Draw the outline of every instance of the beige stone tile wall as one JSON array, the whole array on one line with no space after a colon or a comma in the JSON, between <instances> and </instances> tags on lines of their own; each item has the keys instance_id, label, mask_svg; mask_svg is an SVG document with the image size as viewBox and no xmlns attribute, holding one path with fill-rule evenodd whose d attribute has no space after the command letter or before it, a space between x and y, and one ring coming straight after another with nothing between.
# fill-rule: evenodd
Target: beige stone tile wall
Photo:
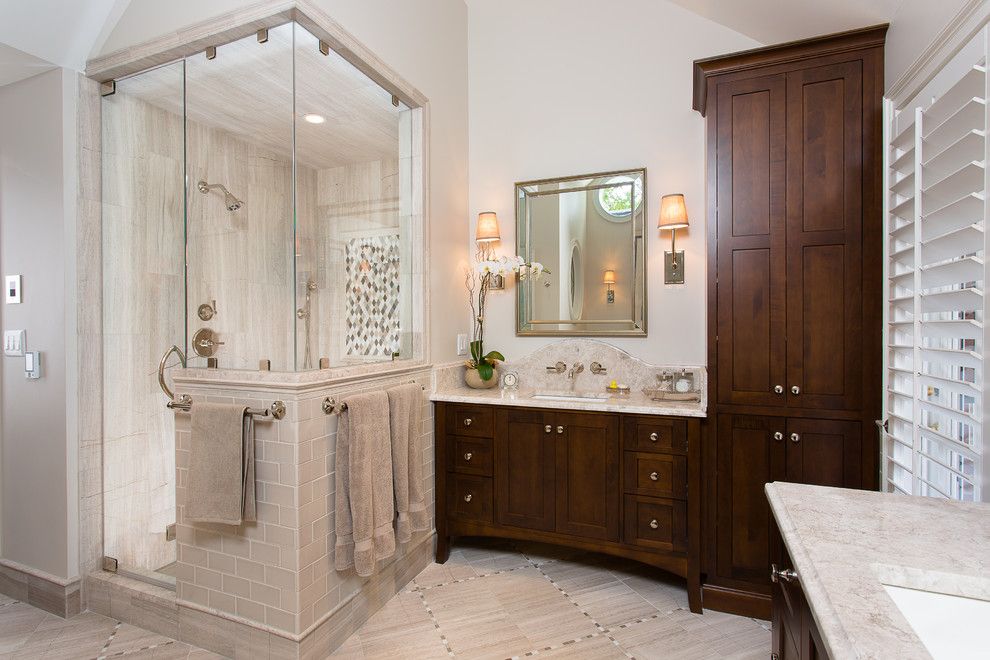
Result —
<instances>
[{"instance_id":1,"label":"beige stone tile wall","mask_svg":"<svg viewBox=\"0 0 990 660\"><path fill-rule=\"evenodd\" d=\"M176 571L178 603L258 624L297 636L320 624L335 610L361 593L368 581L350 572L338 573L333 570L334 524L334 465L337 416L323 413L322 399L376 389L383 389L413 380L429 388L431 374L427 369L414 376L391 377L325 388L312 388L301 394L283 391L260 392L257 388L234 389L201 385L180 385L178 391L190 394L194 400L228 401L263 409L277 398L286 402L287 416L281 421L257 420L256 431L258 521L237 527L187 522L184 513L190 437L188 414L177 415L176 447L178 523L177 527L178 555ZM432 407L424 390L422 424L423 480L432 514L433 507L433 432ZM406 553L430 534L421 532L388 563L405 561Z\"/></svg>"}]
</instances>

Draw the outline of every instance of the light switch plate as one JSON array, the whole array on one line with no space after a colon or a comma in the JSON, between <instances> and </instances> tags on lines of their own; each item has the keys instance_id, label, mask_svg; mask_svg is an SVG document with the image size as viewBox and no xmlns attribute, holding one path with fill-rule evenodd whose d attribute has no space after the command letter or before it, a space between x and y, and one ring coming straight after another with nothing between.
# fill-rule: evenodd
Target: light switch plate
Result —
<instances>
[{"instance_id":1,"label":"light switch plate","mask_svg":"<svg viewBox=\"0 0 990 660\"><path fill-rule=\"evenodd\" d=\"M466 355L468 348L468 339L466 334L457 334L457 355Z\"/></svg>"},{"instance_id":2,"label":"light switch plate","mask_svg":"<svg viewBox=\"0 0 990 660\"><path fill-rule=\"evenodd\" d=\"M5 298L6 304L17 304L21 303L21 275L9 275L5 277Z\"/></svg>"},{"instance_id":3,"label":"light switch plate","mask_svg":"<svg viewBox=\"0 0 990 660\"><path fill-rule=\"evenodd\" d=\"M24 356L26 345L26 330L4 330L4 355L9 356Z\"/></svg>"},{"instance_id":4,"label":"light switch plate","mask_svg":"<svg viewBox=\"0 0 990 660\"><path fill-rule=\"evenodd\" d=\"M28 379L39 379L41 376L41 352L25 352L25 377Z\"/></svg>"}]
</instances>

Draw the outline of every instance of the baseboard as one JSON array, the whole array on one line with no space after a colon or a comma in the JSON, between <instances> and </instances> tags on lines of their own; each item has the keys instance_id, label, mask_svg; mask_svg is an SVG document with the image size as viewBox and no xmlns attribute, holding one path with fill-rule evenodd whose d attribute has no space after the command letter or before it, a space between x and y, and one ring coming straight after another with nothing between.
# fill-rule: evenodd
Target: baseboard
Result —
<instances>
[{"instance_id":1,"label":"baseboard","mask_svg":"<svg viewBox=\"0 0 990 660\"><path fill-rule=\"evenodd\" d=\"M771 616L771 598L767 595L712 585L705 584L702 588L702 600L703 608L749 617L770 620Z\"/></svg>"},{"instance_id":2,"label":"baseboard","mask_svg":"<svg viewBox=\"0 0 990 660\"><path fill-rule=\"evenodd\" d=\"M80 579L68 580L7 560L0 560L0 592L10 597L64 618L69 618L81 612Z\"/></svg>"}]
</instances>

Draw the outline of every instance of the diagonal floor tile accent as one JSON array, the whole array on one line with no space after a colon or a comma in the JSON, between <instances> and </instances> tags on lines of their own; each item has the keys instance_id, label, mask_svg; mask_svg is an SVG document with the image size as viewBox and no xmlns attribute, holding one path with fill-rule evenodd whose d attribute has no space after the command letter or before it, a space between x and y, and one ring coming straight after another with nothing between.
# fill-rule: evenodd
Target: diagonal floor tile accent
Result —
<instances>
[{"instance_id":1,"label":"diagonal floor tile accent","mask_svg":"<svg viewBox=\"0 0 990 660\"><path fill-rule=\"evenodd\" d=\"M710 611L701 616L690 613L683 580L632 562L539 544L479 539L458 544L445 565L431 564L369 620L331 656L351 660L441 660L449 658L493 659L545 657L564 660L647 660L659 658L711 660L729 658L765 660L770 650L770 628L766 622ZM36 659L53 660L217 660L220 656L91 612L66 620L0 595L0 660Z\"/></svg>"}]
</instances>

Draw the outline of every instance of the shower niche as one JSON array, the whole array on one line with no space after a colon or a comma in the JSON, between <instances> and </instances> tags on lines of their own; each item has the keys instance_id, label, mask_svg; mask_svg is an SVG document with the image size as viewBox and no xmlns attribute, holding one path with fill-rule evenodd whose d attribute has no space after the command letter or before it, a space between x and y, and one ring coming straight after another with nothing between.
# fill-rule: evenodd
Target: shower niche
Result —
<instances>
[{"instance_id":1,"label":"shower niche","mask_svg":"<svg viewBox=\"0 0 990 660\"><path fill-rule=\"evenodd\" d=\"M273 378L293 378L292 373L331 369L329 376L356 365L423 359L423 295L423 232L422 107L406 103L296 22L288 22L116 80L102 100L103 178L104 554L117 559L118 568L166 582L176 552L166 530L175 519L174 418L157 383L158 360L174 344L183 350L188 367L275 372Z\"/></svg>"}]
</instances>

